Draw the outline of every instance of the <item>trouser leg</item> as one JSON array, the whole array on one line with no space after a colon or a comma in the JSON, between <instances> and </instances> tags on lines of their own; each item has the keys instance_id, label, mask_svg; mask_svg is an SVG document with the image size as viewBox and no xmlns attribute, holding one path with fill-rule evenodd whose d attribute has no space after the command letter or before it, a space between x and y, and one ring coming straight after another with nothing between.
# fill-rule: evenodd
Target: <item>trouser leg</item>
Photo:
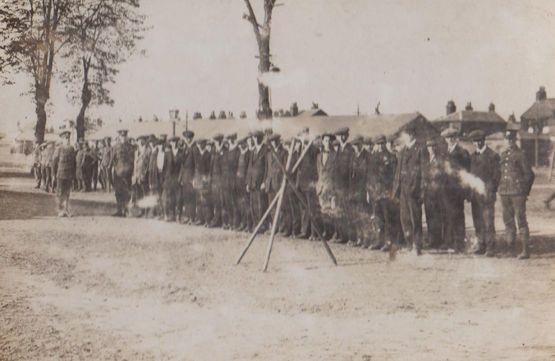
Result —
<instances>
[{"instance_id":1,"label":"trouser leg","mask_svg":"<svg viewBox=\"0 0 555 361\"><path fill-rule=\"evenodd\" d=\"M424 205L425 209L427 226L428 234L428 239L429 245L433 248L439 248L444 241L443 232L443 222L444 212L441 200L439 194L435 193L424 196Z\"/></svg>"},{"instance_id":2,"label":"trouser leg","mask_svg":"<svg viewBox=\"0 0 555 361\"><path fill-rule=\"evenodd\" d=\"M476 198L471 199L471 207L474 229L475 227L475 234L478 241L478 248L481 249L485 248L486 244L485 235L485 229L483 219L484 219L483 214L482 203Z\"/></svg>"},{"instance_id":3,"label":"trouser leg","mask_svg":"<svg viewBox=\"0 0 555 361\"><path fill-rule=\"evenodd\" d=\"M511 245L515 243L516 239L516 231L515 214L515 210L513 202L513 197L509 196L501 195L502 212L502 216L505 227L506 241Z\"/></svg>"}]
</instances>

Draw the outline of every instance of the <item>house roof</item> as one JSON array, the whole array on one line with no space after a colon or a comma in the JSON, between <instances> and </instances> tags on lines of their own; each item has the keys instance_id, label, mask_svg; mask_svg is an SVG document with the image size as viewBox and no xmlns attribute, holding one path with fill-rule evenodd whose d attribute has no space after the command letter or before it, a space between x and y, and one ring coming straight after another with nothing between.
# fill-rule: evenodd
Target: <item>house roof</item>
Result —
<instances>
[{"instance_id":1,"label":"house roof","mask_svg":"<svg viewBox=\"0 0 555 361\"><path fill-rule=\"evenodd\" d=\"M342 127L349 127L352 135L375 136L381 134L392 136L404 130L408 124L413 123L417 125L417 137L427 137L438 133L431 123L419 112L400 114L388 114L365 116L306 116L275 118L265 121L250 118L244 119L197 119L188 121L188 129L194 131L196 138L208 138L217 133L229 134L236 133L241 137L251 131L271 128L285 138L296 136L303 128L308 127L312 135L319 135L326 131L334 131ZM124 122L105 126L93 135L90 139L98 139L108 136L114 136L118 129L124 128L129 130L129 135L133 137L152 134L157 136L161 134L173 135L173 123L169 121L145 121L143 122ZM180 136L185 129L186 121L175 122L175 134Z\"/></svg>"},{"instance_id":2,"label":"house roof","mask_svg":"<svg viewBox=\"0 0 555 361\"><path fill-rule=\"evenodd\" d=\"M460 129L463 135L469 133L474 130L479 129L484 131L489 134L505 130L507 123L500 115L493 111L481 111L461 110L441 117L432 121L432 123L441 129L451 126Z\"/></svg>"},{"instance_id":3,"label":"house roof","mask_svg":"<svg viewBox=\"0 0 555 361\"><path fill-rule=\"evenodd\" d=\"M535 102L531 107L522 114L521 119L523 120L532 121L550 119L555 119L555 98L550 98L552 99L547 99Z\"/></svg>"},{"instance_id":4,"label":"house roof","mask_svg":"<svg viewBox=\"0 0 555 361\"><path fill-rule=\"evenodd\" d=\"M298 115L300 117L307 117L322 116L326 116L328 115L324 110L320 109L312 109L310 110L305 110L301 111Z\"/></svg>"}]
</instances>

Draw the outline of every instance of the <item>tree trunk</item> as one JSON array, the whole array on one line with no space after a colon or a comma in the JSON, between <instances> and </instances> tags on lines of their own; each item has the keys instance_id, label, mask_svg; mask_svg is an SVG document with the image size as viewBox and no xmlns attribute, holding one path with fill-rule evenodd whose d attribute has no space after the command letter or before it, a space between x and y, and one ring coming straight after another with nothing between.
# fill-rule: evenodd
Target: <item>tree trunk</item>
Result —
<instances>
[{"instance_id":1,"label":"tree trunk","mask_svg":"<svg viewBox=\"0 0 555 361\"><path fill-rule=\"evenodd\" d=\"M258 80L259 100L258 119L268 119L272 118L272 110L270 104L270 94L269 87L259 81ZM266 73L270 71L270 38L269 34L260 38L259 45L259 73L261 74Z\"/></svg>"},{"instance_id":2,"label":"tree trunk","mask_svg":"<svg viewBox=\"0 0 555 361\"><path fill-rule=\"evenodd\" d=\"M48 94L42 89L37 87L35 90L36 95L35 96L36 110L37 120L35 128L35 138L36 142L41 143L44 141L45 132L47 120L46 106L48 99Z\"/></svg>"},{"instance_id":3,"label":"tree trunk","mask_svg":"<svg viewBox=\"0 0 555 361\"><path fill-rule=\"evenodd\" d=\"M79 113L76 119L76 131L78 139L84 139L85 135L85 117L86 111L91 102L92 96L89 88L88 81L85 81L83 85L81 99L81 105Z\"/></svg>"}]
</instances>

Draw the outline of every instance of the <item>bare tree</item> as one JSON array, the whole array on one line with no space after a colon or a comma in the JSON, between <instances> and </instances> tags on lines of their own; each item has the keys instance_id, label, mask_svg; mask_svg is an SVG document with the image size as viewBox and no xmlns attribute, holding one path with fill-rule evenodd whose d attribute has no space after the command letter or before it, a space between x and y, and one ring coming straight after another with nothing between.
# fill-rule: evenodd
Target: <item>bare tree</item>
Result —
<instances>
[{"instance_id":1,"label":"bare tree","mask_svg":"<svg viewBox=\"0 0 555 361\"><path fill-rule=\"evenodd\" d=\"M64 35L70 41L63 55L69 62L67 70L62 73L62 79L69 89L69 96L71 101L80 103L80 109L76 119L77 138L83 138L85 133L86 110L92 105L113 105L114 101L107 86L115 81L119 65L125 61L134 51L138 40L142 39L144 28L144 16L138 13L139 5L139 0L73 0L72 12L68 19Z\"/></svg>"},{"instance_id":2,"label":"bare tree","mask_svg":"<svg viewBox=\"0 0 555 361\"><path fill-rule=\"evenodd\" d=\"M259 51L259 62L258 69L260 74L266 73L270 71L272 65L271 61L270 44L271 26L272 14L277 1L273 0L264 0L264 18L263 23L259 23L252 6L250 0L244 0L249 14L244 14L243 18L249 21L252 25ZM259 102L259 107L257 113L259 119L266 119L272 117L272 112L270 104L269 87L263 83L258 78Z\"/></svg>"},{"instance_id":3,"label":"bare tree","mask_svg":"<svg viewBox=\"0 0 555 361\"><path fill-rule=\"evenodd\" d=\"M34 96L37 119L35 130L36 141L43 142L47 119L46 105L50 97L50 88L54 70L55 57L66 43L60 35L63 22L70 9L70 0L12 0L3 2L0 14L0 23L7 28L0 30L0 42L5 60L4 65L8 64L16 69L25 71L32 76L31 92Z\"/></svg>"}]
</instances>

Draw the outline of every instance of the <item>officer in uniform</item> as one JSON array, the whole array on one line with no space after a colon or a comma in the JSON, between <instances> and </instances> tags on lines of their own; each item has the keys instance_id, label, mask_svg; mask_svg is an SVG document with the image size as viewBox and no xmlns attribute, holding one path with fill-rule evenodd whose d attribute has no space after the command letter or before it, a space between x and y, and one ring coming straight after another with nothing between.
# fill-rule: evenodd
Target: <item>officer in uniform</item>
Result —
<instances>
[{"instance_id":1,"label":"officer in uniform","mask_svg":"<svg viewBox=\"0 0 555 361\"><path fill-rule=\"evenodd\" d=\"M464 203L467 193L460 182L460 171L470 171L470 154L458 144L459 130L452 128L446 128L441 134L447 144L447 161L450 169L446 179L444 196L445 206L444 205L445 212L444 247L451 247L460 253L465 250L465 222Z\"/></svg>"},{"instance_id":2,"label":"officer in uniform","mask_svg":"<svg viewBox=\"0 0 555 361\"><path fill-rule=\"evenodd\" d=\"M512 249L515 247L517 224L519 237L522 245L522 250L518 257L520 259L525 259L529 258L529 231L526 213L526 202L535 178L534 172L521 149L516 144L519 125L513 122L509 122L505 136L507 143L507 149L501 153L501 175L498 190L501 199L503 218L506 232L507 240Z\"/></svg>"},{"instance_id":3,"label":"officer in uniform","mask_svg":"<svg viewBox=\"0 0 555 361\"><path fill-rule=\"evenodd\" d=\"M134 150L127 137L128 132L126 129L122 129L117 131L120 137L120 142L114 147L112 160L113 170L113 176L115 192L115 196L117 204L117 211L114 216L122 217L127 215L128 211L127 207L130 199L131 184L134 162Z\"/></svg>"},{"instance_id":4,"label":"officer in uniform","mask_svg":"<svg viewBox=\"0 0 555 361\"><path fill-rule=\"evenodd\" d=\"M471 194L471 200L472 214L474 226L478 240L478 245L472 250L476 254L485 254L489 257L493 257L495 250L495 233L494 216L496 196L500 178L500 158L498 154L488 147L485 141L485 133L481 129L470 132L469 137L476 149L471 158L470 172L484 183L484 189L478 190L474 190Z\"/></svg>"},{"instance_id":5,"label":"officer in uniform","mask_svg":"<svg viewBox=\"0 0 555 361\"><path fill-rule=\"evenodd\" d=\"M400 219L403 232L410 250L414 248L417 255L421 255L422 240L422 168L426 159L425 154L420 144L416 142L414 130L410 128L405 131L409 138L407 143L400 152L397 167L393 189L393 194L399 199L400 209Z\"/></svg>"},{"instance_id":6,"label":"officer in uniform","mask_svg":"<svg viewBox=\"0 0 555 361\"><path fill-rule=\"evenodd\" d=\"M71 215L69 211L69 199L75 176L76 164L76 153L74 149L70 144L70 136L71 132L68 130L60 132L60 136L63 140L63 144L57 148L54 157L54 167L56 172L57 186L56 188L57 192L58 216L61 217L70 217Z\"/></svg>"}]
</instances>

